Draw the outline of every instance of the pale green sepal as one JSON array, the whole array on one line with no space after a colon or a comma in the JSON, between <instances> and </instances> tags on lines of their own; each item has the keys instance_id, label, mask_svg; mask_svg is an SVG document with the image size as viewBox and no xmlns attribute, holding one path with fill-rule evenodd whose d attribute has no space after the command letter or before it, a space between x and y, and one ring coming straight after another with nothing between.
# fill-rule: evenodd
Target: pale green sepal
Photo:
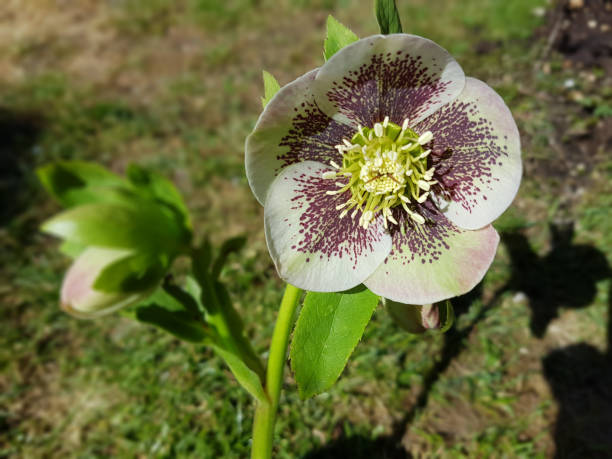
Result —
<instances>
[{"instance_id":1,"label":"pale green sepal","mask_svg":"<svg viewBox=\"0 0 612 459\"><path fill-rule=\"evenodd\" d=\"M330 388L339 377L355 347L358 343L379 301L380 297L365 289L355 293L327 293L307 292L304 304L296 325L290 350L291 364L297 382L299 393L302 399L309 398Z\"/></svg>"},{"instance_id":2,"label":"pale green sepal","mask_svg":"<svg viewBox=\"0 0 612 459\"><path fill-rule=\"evenodd\" d=\"M125 180L98 164L81 161L60 161L37 168L36 173L43 187L62 205L66 207L100 201L101 195L94 190L100 187L121 187L127 185Z\"/></svg>"},{"instance_id":3,"label":"pale green sepal","mask_svg":"<svg viewBox=\"0 0 612 459\"><path fill-rule=\"evenodd\" d=\"M103 203L87 204L75 207L60 213L43 223L41 227L43 231L81 246L90 246L122 248L150 253L174 253L183 240L182 228L165 213L152 203L138 202L127 202L120 204L111 204Z\"/></svg>"},{"instance_id":4,"label":"pale green sepal","mask_svg":"<svg viewBox=\"0 0 612 459\"><path fill-rule=\"evenodd\" d=\"M273 75L268 72L264 70L263 72L264 92L264 97L260 98L264 109L266 106L273 97L280 89L280 85Z\"/></svg>"},{"instance_id":5,"label":"pale green sepal","mask_svg":"<svg viewBox=\"0 0 612 459\"><path fill-rule=\"evenodd\" d=\"M166 271L168 264L168 260L163 260L158 257L153 257L147 254L136 253L115 261L105 266L94 282L93 287L96 290L106 292L120 292L124 293L141 291L149 289L159 284Z\"/></svg>"},{"instance_id":6,"label":"pale green sepal","mask_svg":"<svg viewBox=\"0 0 612 459\"><path fill-rule=\"evenodd\" d=\"M439 332L444 333L450 329L453 325L455 320L455 316L454 309L450 301L451 300L447 300L442 303L438 303L440 318L440 325Z\"/></svg>"},{"instance_id":7,"label":"pale green sepal","mask_svg":"<svg viewBox=\"0 0 612 459\"><path fill-rule=\"evenodd\" d=\"M324 42L324 58L327 60L342 48L358 40L358 36L347 27L342 24L331 15L329 15L327 19L327 36Z\"/></svg>"},{"instance_id":8,"label":"pale green sepal","mask_svg":"<svg viewBox=\"0 0 612 459\"><path fill-rule=\"evenodd\" d=\"M78 257L87 247L87 246L80 244L74 243L71 241L63 241L59 247L60 252L74 259Z\"/></svg>"},{"instance_id":9,"label":"pale green sepal","mask_svg":"<svg viewBox=\"0 0 612 459\"><path fill-rule=\"evenodd\" d=\"M400 19L395 0L375 0L375 15L382 35L399 33L403 32Z\"/></svg>"}]
</instances>

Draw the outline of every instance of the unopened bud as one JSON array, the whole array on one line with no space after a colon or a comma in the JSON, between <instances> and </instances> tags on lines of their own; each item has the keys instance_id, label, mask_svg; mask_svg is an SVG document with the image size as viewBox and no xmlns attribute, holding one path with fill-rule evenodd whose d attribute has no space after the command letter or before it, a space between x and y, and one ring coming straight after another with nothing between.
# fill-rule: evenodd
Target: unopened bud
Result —
<instances>
[{"instance_id":1,"label":"unopened bud","mask_svg":"<svg viewBox=\"0 0 612 459\"><path fill-rule=\"evenodd\" d=\"M60 299L62 309L72 315L82 318L92 318L109 313L123 307L134 304L145 298L151 293L151 289L140 292L105 292L94 289L93 285L100 274L107 266L132 254L130 250L113 249L94 247L88 247L75 260L65 275L61 290Z\"/></svg>"},{"instance_id":2,"label":"unopened bud","mask_svg":"<svg viewBox=\"0 0 612 459\"><path fill-rule=\"evenodd\" d=\"M452 306L448 300L437 303L425 305L414 305L404 304L385 299L384 303L394 320L405 330L411 333L423 333L428 330L436 330L444 332L450 328L454 321L454 314Z\"/></svg>"}]
</instances>

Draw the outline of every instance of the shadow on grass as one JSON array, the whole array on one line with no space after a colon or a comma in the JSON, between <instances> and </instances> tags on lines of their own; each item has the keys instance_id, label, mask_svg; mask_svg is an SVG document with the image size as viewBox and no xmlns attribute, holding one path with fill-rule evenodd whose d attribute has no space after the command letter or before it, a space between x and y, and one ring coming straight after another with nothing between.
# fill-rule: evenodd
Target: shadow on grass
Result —
<instances>
[{"instance_id":1,"label":"shadow on grass","mask_svg":"<svg viewBox=\"0 0 612 459\"><path fill-rule=\"evenodd\" d=\"M559 411L554 430L556 449L555 458L612 458L612 281L610 281L608 295L607 349L603 352L587 343L579 343L555 350L544 357L542 361L544 374L559 405Z\"/></svg>"},{"instance_id":2,"label":"shadow on grass","mask_svg":"<svg viewBox=\"0 0 612 459\"><path fill-rule=\"evenodd\" d=\"M24 192L28 187L24 185L26 169L33 159L32 150L42 130L42 119L38 116L31 114L14 112L0 107L0 225L4 225L20 212L25 202L24 197Z\"/></svg>"},{"instance_id":3,"label":"shadow on grass","mask_svg":"<svg viewBox=\"0 0 612 459\"><path fill-rule=\"evenodd\" d=\"M580 343L554 350L544 357L542 361L544 374L559 405L559 411L555 426L554 438L557 458L577 458L612 457L612 286L611 282L609 295L607 351L603 353L591 345ZM611 277L610 268L604 254L591 246L572 243L574 228L572 223L550 225L551 249L544 257L539 257L531 248L525 236L517 232L503 234L503 241L508 247L512 262L512 277L507 286L509 290L525 292L532 313L530 325L533 335L539 338L543 337L551 321L557 317L560 308L584 308L595 300L597 282Z\"/></svg>"},{"instance_id":4,"label":"shadow on grass","mask_svg":"<svg viewBox=\"0 0 612 459\"><path fill-rule=\"evenodd\" d=\"M540 257L532 250L525 235L519 232L503 233L502 239L510 254L512 265L512 276L506 288L512 291L522 292L526 294L532 314L530 326L533 335L539 338L543 337L550 322L558 316L559 308L583 308L592 303L596 293L596 282L609 277L610 273L607 261L603 253L591 246L572 243L574 232L573 222L563 224L551 224L549 227L551 235L551 250L544 257Z\"/></svg>"},{"instance_id":5,"label":"shadow on grass","mask_svg":"<svg viewBox=\"0 0 612 459\"><path fill-rule=\"evenodd\" d=\"M610 277L610 269L603 253L591 246L572 244L574 224L550 225L552 248L546 256L540 257L531 248L525 235L518 231L503 233L501 237L511 256L511 277L477 313L467 325L460 329L453 327L444 336L444 344L438 361L425 376L422 389L413 407L393 427L391 434L374 440L359 436L343 437L306 455L305 459L323 459L339 457L372 458L411 458L401 445L402 439L417 413L426 408L431 391L441 376L466 347L469 336L477 326L497 304L504 293L512 291L523 292L528 298L532 314L530 327L534 336L541 338L561 307L580 308L589 305L595 298L597 281ZM543 359L544 373L560 406L555 436L558 457L608 457L612 449L612 355L601 353L596 349L584 343L553 351ZM482 299L482 283L468 293L453 300L456 317L465 314L476 301ZM612 323L608 322L608 349L612 343Z\"/></svg>"}]
</instances>

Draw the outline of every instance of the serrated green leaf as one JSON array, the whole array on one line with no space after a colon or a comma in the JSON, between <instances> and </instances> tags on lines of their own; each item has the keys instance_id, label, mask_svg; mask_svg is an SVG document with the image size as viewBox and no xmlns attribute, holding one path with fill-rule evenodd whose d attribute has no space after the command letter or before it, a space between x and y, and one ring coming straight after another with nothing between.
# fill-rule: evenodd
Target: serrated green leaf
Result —
<instances>
[{"instance_id":1,"label":"serrated green leaf","mask_svg":"<svg viewBox=\"0 0 612 459\"><path fill-rule=\"evenodd\" d=\"M223 243L215 260L212 266L211 275L213 279L217 279L220 275L221 271L227 260L227 258L231 253L240 251L246 243L246 236L239 236L232 238L228 239Z\"/></svg>"},{"instance_id":2,"label":"serrated green leaf","mask_svg":"<svg viewBox=\"0 0 612 459\"><path fill-rule=\"evenodd\" d=\"M401 23L395 0L375 0L375 14L381 33L385 35L403 32Z\"/></svg>"},{"instance_id":3,"label":"serrated green leaf","mask_svg":"<svg viewBox=\"0 0 612 459\"><path fill-rule=\"evenodd\" d=\"M358 343L379 301L379 297L366 289L356 293L322 293L308 292L301 312L296 325L291 346L291 365L297 382L300 395L303 399L316 395L330 388L339 377L355 347Z\"/></svg>"},{"instance_id":4,"label":"serrated green leaf","mask_svg":"<svg viewBox=\"0 0 612 459\"><path fill-rule=\"evenodd\" d=\"M280 85L273 75L268 72L264 70L263 72L264 92L264 97L261 98L263 108L267 107L266 106L273 97L280 89Z\"/></svg>"},{"instance_id":5,"label":"serrated green leaf","mask_svg":"<svg viewBox=\"0 0 612 459\"><path fill-rule=\"evenodd\" d=\"M174 253L183 241L184 235L181 228L177 226L176 222L164 213L153 204L144 202L130 202L119 204L111 204L105 203L87 204L64 211L43 223L41 229L46 232L78 245L117 248L124 248L147 253Z\"/></svg>"},{"instance_id":6,"label":"serrated green leaf","mask_svg":"<svg viewBox=\"0 0 612 459\"><path fill-rule=\"evenodd\" d=\"M59 161L38 168L36 172L43 187L61 204L66 207L95 202L101 201L101 196L95 189L102 187L123 187L128 184L120 177L97 164L80 161Z\"/></svg>"},{"instance_id":7,"label":"serrated green leaf","mask_svg":"<svg viewBox=\"0 0 612 459\"><path fill-rule=\"evenodd\" d=\"M329 15L327 19L327 36L324 42L324 57L326 61L337 52L344 47L358 40L358 36L331 15Z\"/></svg>"},{"instance_id":8,"label":"serrated green leaf","mask_svg":"<svg viewBox=\"0 0 612 459\"><path fill-rule=\"evenodd\" d=\"M125 293L143 291L152 288L160 282L166 271L168 260L163 261L157 258L137 253L115 261L104 268L94 282L93 287L96 290L112 293L119 292Z\"/></svg>"}]
</instances>

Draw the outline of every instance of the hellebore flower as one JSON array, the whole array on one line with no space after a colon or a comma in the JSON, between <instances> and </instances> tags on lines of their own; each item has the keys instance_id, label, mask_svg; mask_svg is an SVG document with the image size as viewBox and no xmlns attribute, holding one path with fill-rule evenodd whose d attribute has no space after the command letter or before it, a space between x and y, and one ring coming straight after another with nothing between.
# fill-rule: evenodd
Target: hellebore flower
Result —
<instances>
[{"instance_id":1,"label":"hellebore flower","mask_svg":"<svg viewBox=\"0 0 612 459\"><path fill-rule=\"evenodd\" d=\"M167 179L134 165L128 166L127 181L98 165L79 161L62 161L41 167L37 172L43 185L66 209L43 223L41 230L64 240L61 250L75 259L65 276L61 291L61 305L64 310L78 317L96 317L139 302L149 296L161 283L175 257L188 251L191 238L191 227L188 213L179 193Z\"/></svg>"},{"instance_id":2,"label":"hellebore flower","mask_svg":"<svg viewBox=\"0 0 612 459\"><path fill-rule=\"evenodd\" d=\"M323 65L283 87L267 105L246 142L246 170L251 189L264 208L266 240L280 277L299 288L315 291L344 291L362 283L374 293L400 303L427 304L465 293L482 279L496 252L499 236L490 224L508 207L517 192L522 172L519 134L511 113L499 95L481 81L465 76L459 64L442 48L428 39L406 34L366 37L340 50Z\"/></svg>"}]
</instances>

